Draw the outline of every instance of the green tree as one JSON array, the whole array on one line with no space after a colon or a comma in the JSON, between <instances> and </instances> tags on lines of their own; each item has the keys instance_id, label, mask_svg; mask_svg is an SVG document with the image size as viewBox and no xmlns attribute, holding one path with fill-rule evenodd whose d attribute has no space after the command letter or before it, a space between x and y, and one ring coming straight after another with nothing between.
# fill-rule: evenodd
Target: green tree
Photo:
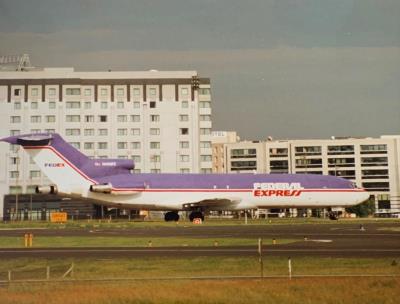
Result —
<instances>
[{"instance_id":1,"label":"green tree","mask_svg":"<svg viewBox=\"0 0 400 304\"><path fill-rule=\"evenodd\" d=\"M360 204L347 208L346 207L346 212L350 213L354 213L359 217L367 217L370 215L374 214L375 210L375 202L373 198L369 198L368 200Z\"/></svg>"}]
</instances>

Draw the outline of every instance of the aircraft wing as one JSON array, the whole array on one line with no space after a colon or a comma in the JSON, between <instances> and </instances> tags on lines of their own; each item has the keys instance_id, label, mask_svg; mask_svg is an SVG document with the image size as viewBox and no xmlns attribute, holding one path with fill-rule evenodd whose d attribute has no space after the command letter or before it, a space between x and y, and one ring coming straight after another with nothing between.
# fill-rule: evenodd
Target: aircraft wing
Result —
<instances>
[{"instance_id":1,"label":"aircraft wing","mask_svg":"<svg viewBox=\"0 0 400 304\"><path fill-rule=\"evenodd\" d=\"M223 210L232 209L241 202L241 198L217 198L213 199L208 199L197 202L184 204L183 207L185 209L192 209L197 207L206 209L219 210Z\"/></svg>"}]
</instances>

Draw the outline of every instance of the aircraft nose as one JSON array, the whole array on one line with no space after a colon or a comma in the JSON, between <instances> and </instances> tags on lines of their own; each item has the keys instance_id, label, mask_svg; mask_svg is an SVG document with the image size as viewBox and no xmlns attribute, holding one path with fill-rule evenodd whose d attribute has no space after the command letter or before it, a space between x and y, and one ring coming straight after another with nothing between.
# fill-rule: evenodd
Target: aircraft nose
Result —
<instances>
[{"instance_id":1,"label":"aircraft nose","mask_svg":"<svg viewBox=\"0 0 400 304\"><path fill-rule=\"evenodd\" d=\"M367 191L363 190L363 191L359 193L359 203L361 203L369 199L370 195Z\"/></svg>"}]
</instances>

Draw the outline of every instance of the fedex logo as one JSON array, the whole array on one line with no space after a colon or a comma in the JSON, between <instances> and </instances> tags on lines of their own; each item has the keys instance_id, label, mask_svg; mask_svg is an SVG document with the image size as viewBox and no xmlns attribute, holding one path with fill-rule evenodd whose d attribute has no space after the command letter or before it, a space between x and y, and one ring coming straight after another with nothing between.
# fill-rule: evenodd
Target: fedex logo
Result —
<instances>
[{"instance_id":1,"label":"fedex logo","mask_svg":"<svg viewBox=\"0 0 400 304\"><path fill-rule=\"evenodd\" d=\"M254 183L254 187L253 194L255 197L276 196L283 196L287 197L292 196L299 196L304 188L305 187L302 187L300 183Z\"/></svg>"},{"instance_id":2,"label":"fedex logo","mask_svg":"<svg viewBox=\"0 0 400 304\"><path fill-rule=\"evenodd\" d=\"M65 164L63 163L45 163L44 166L47 167L59 167L57 168L61 167L65 167Z\"/></svg>"}]
</instances>

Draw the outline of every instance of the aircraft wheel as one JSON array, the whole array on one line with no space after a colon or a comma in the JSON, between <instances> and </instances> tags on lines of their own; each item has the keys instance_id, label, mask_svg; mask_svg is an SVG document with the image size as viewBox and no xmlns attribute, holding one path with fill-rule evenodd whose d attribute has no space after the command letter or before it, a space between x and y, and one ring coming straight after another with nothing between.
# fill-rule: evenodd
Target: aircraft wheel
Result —
<instances>
[{"instance_id":1,"label":"aircraft wheel","mask_svg":"<svg viewBox=\"0 0 400 304\"><path fill-rule=\"evenodd\" d=\"M196 211L194 211L190 213L189 218L189 219L192 223L195 218L200 218L203 222L204 220L204 216L202 212Z\"/></svg>"},{"instance_id":2,"label":"aircraft wheel","mask_svg":"<svg viewBox=\"0 0 400 304\"><path fill-rule=\"evenodd\" d=\"M164 217L166 222L171 221L175 221L175 222L179 221L179 214L176 212L170 211L172 212L169 212L165 213Z\"/></svg>"}]
</instances>

